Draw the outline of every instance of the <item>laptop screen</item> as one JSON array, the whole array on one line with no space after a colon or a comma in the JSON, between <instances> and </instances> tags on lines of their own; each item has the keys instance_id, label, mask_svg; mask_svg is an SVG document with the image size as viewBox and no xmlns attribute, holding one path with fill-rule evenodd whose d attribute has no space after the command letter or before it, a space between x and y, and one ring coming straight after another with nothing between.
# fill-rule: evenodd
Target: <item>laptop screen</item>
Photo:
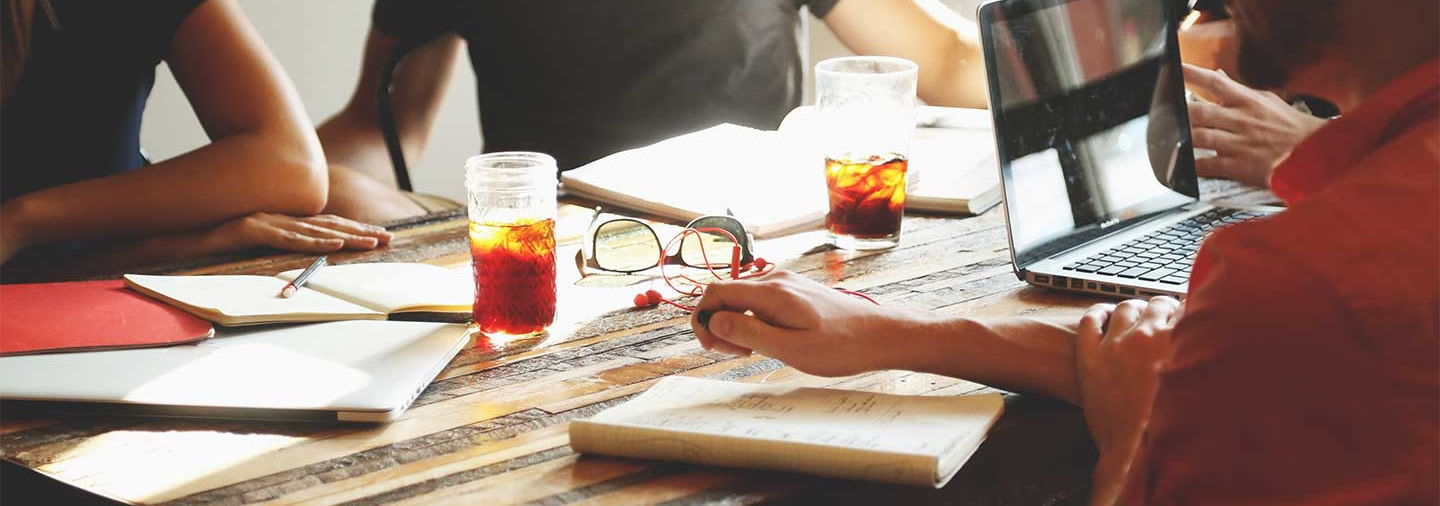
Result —
<instances>
[{"instance_id":1,"label":"laptop screen","mask_svg":"<svg viewBox=\"0 0 1440 506\"><path fill-rule=\"evenodd\" d=\"M1171 0L1004 0L981 7L980 20L1011 241L1017 264L1027 265L1163 211L1195 201L1198 194L1175 30L1179 20Z\"/></svg>"}]
</instances>

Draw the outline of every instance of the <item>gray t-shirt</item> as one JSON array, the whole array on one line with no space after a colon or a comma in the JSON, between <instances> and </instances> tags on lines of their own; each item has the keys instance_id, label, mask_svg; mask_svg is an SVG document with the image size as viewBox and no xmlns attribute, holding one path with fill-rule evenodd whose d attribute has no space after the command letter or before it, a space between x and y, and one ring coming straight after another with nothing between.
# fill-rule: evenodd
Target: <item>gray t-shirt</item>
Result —
<instances>
[{"instance_id":1,"label":"gray t-shirt","mask_svg":"<svg viewBox=\"0 0 1440 506\"><path fill-rule=\"evenodd\" d=\"M800 9L808 5L813 14L823 17L840 0L378 0L373 14L375 30L416 44L445 33L457 33L466 40L476 77L486 151L540 151L556 156L562 170L573 168L615 152L726 122L761 128L775 128L787 112L801 102L803 72L799 41ZM747 155L736 153L737 162Z\"/></svg>"}]
</instances>

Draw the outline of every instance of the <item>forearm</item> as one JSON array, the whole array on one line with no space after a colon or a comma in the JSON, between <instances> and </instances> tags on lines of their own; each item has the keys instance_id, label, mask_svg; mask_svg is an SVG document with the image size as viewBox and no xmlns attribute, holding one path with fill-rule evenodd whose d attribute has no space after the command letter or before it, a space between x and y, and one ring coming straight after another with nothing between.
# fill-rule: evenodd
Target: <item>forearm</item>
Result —
<instances>
[{"instance_id":1,"label":"forearm","mask_svg":"<svg viewBox=\"0 0 1440 506\"><path fill-rule=\"evenodd\" d=\"M936 0L846 0L837 4L824 20L846 46L858 54L902 57L919 64L918 95L932 105L979 108L986 107L987 97L984 68L977 31L973 23L961 17Z\"/></svg>"},{"instance_id":2,"label":"forearm","mask_svg":"<svg viewBox=\"0 0 1440 506\"><path fill-rule=\"evenodd\" d=\"M938 22L943 25L943 29L936 32L937 42L933 49L917 55L922 60L918 93L923 100L932 105L975 108L986 108L988 101L986 77L978 30L974 23L957 15L947 7L923 0L920 4Z\"/></svg>"},{"instance_id":3,"label":"forearm","mask_svg":"<svg viewBox=\"0 0 1440 506\"><path fill-rule=\"evenodd\" d=\"M917 311L898 313L895 336L905 336L903 345L885 344L892 353L876 355L889 363L881 364L885 368L913 370L966 379L1011 391L1049 395L1078 405L1080 398L1075 369L1075 324L1024 318L979 319L938 315Z\"/></svg>"},{"instance_id":4,"label":"forearm","mask_svg":"<svg viewBox=\"0 0 1440 506\"><path fill-rule=\"evenodd\" d=\"M314 214L325 205L327 186L323 157L313 142L275 133L244 133L231 135L179 157L122 174L59 186L25 195L5 204L6 219L18 225L27 245L83 240L137 237L194 230L259 211L292 214Z\"/></svg>"},{"instance_id":5,"label":"forearm","mask_svg":"<svg viewBox=\"0 0 1440 506\"><path fill-rule=\"evenodd\" d=\"M328 164L345 167L390 185L395 185L393 165L377 122L374 118L363 118L357 113L347 109L324 123L317 128L317 133L322 145ZM408 161L415 162L422 149L417 145L414 149L405 149Z\"/></svg>"},{"instance_id":6,"label":"forearm","mask_svg":"<svg viewBox=\"0 0 1440 506\"><path fill-rule=\"evenodd\" d=\"M381 89L381 77L387 65L403 47L399 39L372 30L367 40L361 76L349 102L342 111L319 126L317 132L328 160L333 164L340 165L390 184L394 184L393 166L382 135L378 96ZM390 96L394 115L393 120L405 158L413 165L421 157L455 70L458 66L462 40L456 35L444 35L410 50L401 65L394 70Z\"/></svg>"}]
</instances>

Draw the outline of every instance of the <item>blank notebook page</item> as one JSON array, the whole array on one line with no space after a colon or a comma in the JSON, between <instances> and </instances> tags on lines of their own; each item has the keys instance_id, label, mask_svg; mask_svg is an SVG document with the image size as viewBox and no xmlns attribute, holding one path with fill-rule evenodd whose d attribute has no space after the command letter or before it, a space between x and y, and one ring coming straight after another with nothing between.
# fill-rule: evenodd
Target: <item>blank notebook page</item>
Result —
<instances>
[{"instance_id":1,"label":"blank notebook page","mask_svg":"<svg viewBox=\"0 0 1440 506\"><path fill-rule=\"evenodd\" d=\"M383 313L309 289L298 290L291 298L283 298L278 295L288 281L273 277L233 275L199 276L167 276L125 275L131 282L161 296L196 308L212 310L231 317L316 314L323 315L374 315Z\"/></svg>"}]
</instances>

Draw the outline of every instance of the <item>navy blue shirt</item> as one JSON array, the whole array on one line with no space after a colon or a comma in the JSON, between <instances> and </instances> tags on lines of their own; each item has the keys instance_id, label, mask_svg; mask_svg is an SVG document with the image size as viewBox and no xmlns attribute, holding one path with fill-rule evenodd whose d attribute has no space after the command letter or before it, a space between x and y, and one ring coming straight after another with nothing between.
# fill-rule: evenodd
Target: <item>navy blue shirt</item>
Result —
<instances>
[{"instance_id":1,"label":"navy blue shirt","mask_svg":"<svg viewBox=\"0 0 1440 506\"><path fill-rule=\"evenodd\" d=\"M415 44L445 33L457 33L467 41L475 75L486 151L536 150L556 157L562 169L573 168L612 153L725 122L774 129L790 110L800 104L804 71L800 49L800 8L808 5L813 14L824 17L839 0L377 0L374 12L374 29Z\"/></svg>"},{"instance_id":2,"label":"navy blue shirt","mask_svg":"<svg viewBox=\"0 0 1440 506\"><path fill-rule=\"evenodd\" d=\"M167 57L179 25L203 0L52 0L54 22L42 6L36 6L29 55L13 96L0 106L0 193L4 200L46 188L119 173L144 165L139 143L141 117L154 82L156 66Z\"/></svg>"}]
</instances>

